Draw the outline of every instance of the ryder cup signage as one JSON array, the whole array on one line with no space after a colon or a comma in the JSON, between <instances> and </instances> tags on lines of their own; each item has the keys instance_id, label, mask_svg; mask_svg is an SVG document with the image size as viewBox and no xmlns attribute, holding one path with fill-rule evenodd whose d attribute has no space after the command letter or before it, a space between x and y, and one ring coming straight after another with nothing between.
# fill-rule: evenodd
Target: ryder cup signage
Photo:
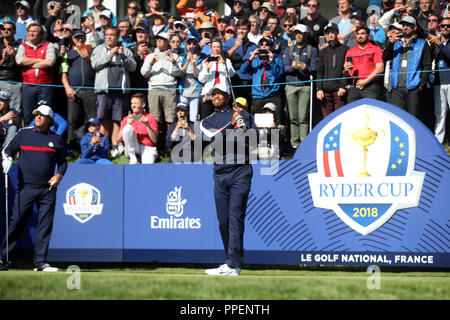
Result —
<instances>
[{"instance_id":1,"label":"ryder cup signage","mask_svg":"<svg viewBox=\"0 0 450 320\"><path fill-rule=\"evenodd\" d=\"M309 183L313 200L315 207L333 210L339 218L351 228L363 235L367 235L380 227L394 215L397 210L415 207L418 205L426 173L415 171L416 143L414 130L406 122L396 115L378 107L366 104L349 110L333 119L318 133L317 144L317 172L308 175Z\"/></svg>"},{"instance_id":2,"label":"ryder cup signage","mask_svg":"<svg viewBox=\"0 0 450 320\"><path fill-rule=\"evenodd\" d=\"M92 219L95 215L101 215L103 209L103 205L100 200L101 200L101 194L99 190L95 187L89 184L85 183L80 183L73 186L67 190L66 195L66 203L62 204L66 215L70 215L77 221L81 223L85 223Z\"/></svg>"}]
</instances>

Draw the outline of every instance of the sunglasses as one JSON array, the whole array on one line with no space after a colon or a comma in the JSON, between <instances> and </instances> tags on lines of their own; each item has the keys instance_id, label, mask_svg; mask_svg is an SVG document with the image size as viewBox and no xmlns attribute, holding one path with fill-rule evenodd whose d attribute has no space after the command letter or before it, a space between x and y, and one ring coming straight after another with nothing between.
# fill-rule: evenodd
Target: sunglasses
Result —
<instances>
[{"instance_id":1,"label":"sunglasses","mask_svg":"<svg viewBox=\"0 0 450 320\"><path fill-rule=\"evenodd\" d=\"M450 28L450 24L441 24L441 28Z\"/></svg>"},{"instance_id":2,"label":"sunglasses","mask_svg":"<svg viewBox=\"0 0 450 320\"><path fill-rule=\"evenodd\" d=\"M15 9L20 10L18 9L24 10L28 9L27 8L23 6L19 6Z\"/></svg>"},{"instance_id":3,"label":"sunglasses","mask_svg":"<svg viewBox=\"0 0 450 320\"><path fill-rule=\"evenodd\" d=\"M438 20L436 19L429 19L428 22L438 22Z\"/></svg>"},{"instance_id":4,"label":"sunglasses","mask_svg":"<svg viewBox=\"0 0 450 320\"><path fill-rule=\"evenodd\" d=\"M260 12L264 12L268 13L270 12L266 9L260 9Z\"/></svg>"},{"instance_id":5,"label":"sunglasses","mask_svg":"<svg viewBox=\"0 0 450 320\"><path fill-rule=\"evenodd\" d=\"M8 31L13 31L13 29L11 28L0 28L1 30Z\"/></svg>"},{"instance_id":6,"label":"sunglasses","mask_svg":"<svg viewBox=\"0 0 450 320\"><path fill-rule=\"evenodd\" d=\"M72 29L68 28L63 28L60 30L65 31L72 31Z\"/></svg>"},{"instance_id":7,"label":"sunglasses","mask_svg":"<svg viewBox=\"0 0 450 320\"><path fill-rule=\"evenodd\" d=\"M285 23L284 28L291 27L294 25L292 24L286 24Z\"/></svg>"},{"instance_id":8,"label":"sunglasses","mask_svg":"<svg viewBox=\"0 0 450 320\"><path fill-rule=\"evenodd\" d=\"M315 8L318 6L314 4L309 4L306 6Z\"/></svg>"},{"instance_id":9,"label":"sunglasses","mask_svg":"<svg viewBox=\"0 0 450 320\"><path fill-rule=\"evenodd\" d=\"M262 42L260 45L260 47L267 46L265 47L270 47L270 44L266 42Z\"/></svg>"},{"instance_id":10,"label":"sunglasses","mask_svg":"<svg viewBox=\"0 0 450 320\"><path fill-rule=\"evenodd\" d=\"M128 6L128 9L132 9L135 10L138 9L134 6Z\"/></svg>"}]
</instances>

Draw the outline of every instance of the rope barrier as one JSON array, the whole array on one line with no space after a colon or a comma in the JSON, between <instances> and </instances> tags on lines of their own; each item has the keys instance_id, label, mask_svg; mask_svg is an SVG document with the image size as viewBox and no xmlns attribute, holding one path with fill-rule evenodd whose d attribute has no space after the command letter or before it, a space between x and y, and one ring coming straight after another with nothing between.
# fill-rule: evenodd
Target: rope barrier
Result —
<instances>
[{"instance_id":1,"label":"rope barrier","mask_svg":"<svg viewBox=\"0 0 450 320\"><path fill-rule=\"evenodd\" d=\"M190 89L197 89L197 87L190 87L182 88L178 87L172 88L101 88L81 86L71 86L71 88L76 89L83 89L101 91L108 90L145 91L151 91L155 90L160 91L166 91L173 90L178 91ZM302 81L290 82L268 83L263 86L289 85L299 85L308 83L321 82L331 81L346 80L363 78L367 78L367 76L358 76L354 77L343 77L323 79L315 79ZM421 70L414 72L399 72L395 74L423 73L428 73L450 71L450 69L441 69L437 70ZM45 84L34 84L24 83L26 85L41 86L59 88L65 88L65 85ZM231 88L256 87L261 86L261 84L251 84L249 85L235 85ZM0 80L0 82L4 83L17 84L24 84L23 82L8 81L6 80ZM376 77L383 77L387 74L383 73L384 74L377 74Z\"/></svg>"}]
</instances>

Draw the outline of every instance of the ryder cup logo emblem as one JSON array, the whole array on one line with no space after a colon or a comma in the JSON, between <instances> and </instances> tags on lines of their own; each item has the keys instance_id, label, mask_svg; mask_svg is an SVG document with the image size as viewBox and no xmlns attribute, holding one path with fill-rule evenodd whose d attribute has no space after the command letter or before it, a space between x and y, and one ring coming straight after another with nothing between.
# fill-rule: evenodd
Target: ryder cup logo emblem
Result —
<instances>
[{"instance_id":1,"label":"ryder cup logo emblem","mask_svg":"<svg viewBox=\"0 0 450 320\"><path fill-rule=\"evenodd\" d=\"M66 203L63 204L64 210L66 215L70 215L76 220L81 223L85 223L97 215L101 215L103 207L103 204L100 203L101 198L101 194L99 190L91 185L84 183L80 183L68 189L66 193Z\"/></svg>"},{"instance_id":2,"label":"ryder cup logo emblem","mask_svg":"<svg viewBox=\"0 0 450 320\"><path fill-rule=\"evenodd\" d=\"M329 122L318 135L317 144L317 173L308 175L313 201L315 207L333 210L341 220L354 230L364 235L371 233L380 227L392 217L397 210L418 206L425 174L414 170L416 154L415 132L406 122L396 115L377 107L369 105L362 105L345 112Z\"/></svg>"}]
</instances>

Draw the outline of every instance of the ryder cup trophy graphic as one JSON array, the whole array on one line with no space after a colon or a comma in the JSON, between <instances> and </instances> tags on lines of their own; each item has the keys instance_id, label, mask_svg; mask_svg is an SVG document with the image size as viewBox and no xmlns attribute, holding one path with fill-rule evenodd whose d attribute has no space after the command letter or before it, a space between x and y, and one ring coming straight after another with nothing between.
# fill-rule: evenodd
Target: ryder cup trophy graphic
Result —
<instances>
[{"instance_id":1,"label":"ryder cup trophy graphic","mask_svg":"<svg viewBox=\"0 0 450 320\"><path fill-rule=\"evenodd\" d=\"M371 175L367 172L366 167L368 147L369 146L383 139L385 135L384 131L376 131L369 128L369 114L366 115L367 122L363 129L350 133L355 143L363 148L363 172L359 174L359 177L370 177Z\"/></svg>"}]
</instances>

